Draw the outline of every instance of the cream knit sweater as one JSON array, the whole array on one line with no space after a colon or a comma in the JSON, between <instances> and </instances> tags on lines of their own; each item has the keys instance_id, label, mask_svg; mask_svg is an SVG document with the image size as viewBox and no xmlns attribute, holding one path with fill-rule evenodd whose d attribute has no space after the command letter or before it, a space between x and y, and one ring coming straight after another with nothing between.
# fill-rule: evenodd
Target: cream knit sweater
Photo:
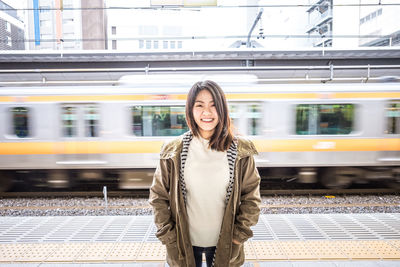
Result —
<instances>
[{"instance_id":1,"label":"cream knit sweater","mask_svg":"<svg viewBox=\"0 0 400 267\"><path fill-rule=\"evenodd\" d=\"M194 137L190 143L189 149L184 171L184 176L187 192L187 211L189 219L189 229L191 241L193 246L208 247L217 245L219 235L225 208L225 200L227 187L229 183L229 166L226 152L215 151L208 148L208 141L200 137Z\"/></svg>"}]
</instances>

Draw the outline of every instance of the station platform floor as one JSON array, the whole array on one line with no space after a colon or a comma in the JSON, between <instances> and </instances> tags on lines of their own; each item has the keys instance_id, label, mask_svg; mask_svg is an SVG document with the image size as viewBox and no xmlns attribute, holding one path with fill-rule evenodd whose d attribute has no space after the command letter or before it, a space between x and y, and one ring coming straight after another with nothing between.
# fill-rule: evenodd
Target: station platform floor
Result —
<instances>
[{"instance_id":1,"label":"station platform floor","mask_svg":"<svg viewBox=\"0 0 400 267\"><path fill-rule=\"evenodd\" d=\"M89 266L93 267L102 266L134 266L153 267L165 266L165 248L155 237L155 227L152 216L58 216L56 217L0 217L0 266ZM293 214L261 215L258 224L253 227L254 236L245 245L246 262L244 266L254 267L275 266L325 266L400 266L400 213L373 213L369 214Z\"/></svg>"}]
</instances>

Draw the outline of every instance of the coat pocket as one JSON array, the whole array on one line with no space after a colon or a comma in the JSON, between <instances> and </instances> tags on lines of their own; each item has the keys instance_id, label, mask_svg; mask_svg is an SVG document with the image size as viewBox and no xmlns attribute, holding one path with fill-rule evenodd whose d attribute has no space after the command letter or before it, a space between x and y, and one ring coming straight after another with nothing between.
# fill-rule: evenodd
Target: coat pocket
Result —
<instances>
[{"instance_id":1,"label":"coat pocket","mask_svg":"<svg viewBox=\"0 0 400 267\"><path fill-rule=\"evenodd\" d=\"M178 251L176 242L172 242L174 243L167 244L166 247L166 260L170 267L181 267L182 265L180 260L179 259Z\"/></svg>"},{"instance_id":2,"label":"coat pocket","mask_svg":"<svg viewBox=\"0 0 400 267\"><path fill-rule=\"evenodd\" d=\"M230 258L229 266L241 266L244 262L244 246L242 242L242 244L238 244L232 243L231 257Z\"/></svg>"}]
</instances>

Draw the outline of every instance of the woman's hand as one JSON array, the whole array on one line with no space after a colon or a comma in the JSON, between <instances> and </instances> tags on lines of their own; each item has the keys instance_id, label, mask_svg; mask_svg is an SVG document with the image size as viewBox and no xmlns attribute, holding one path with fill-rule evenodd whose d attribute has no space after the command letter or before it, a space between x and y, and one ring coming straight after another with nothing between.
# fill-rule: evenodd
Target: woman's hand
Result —
<instances>
[{"instance_id":1,"label":"woman's hand","mask_svg":"<svg viewBox=\"0 0 400 267\"><path fill-rule=\"evenodd\" d=\"M232 243L237 244L235 245L240 245L241 243L235 239L232 239Z\"/></svg>"}]
</instances>

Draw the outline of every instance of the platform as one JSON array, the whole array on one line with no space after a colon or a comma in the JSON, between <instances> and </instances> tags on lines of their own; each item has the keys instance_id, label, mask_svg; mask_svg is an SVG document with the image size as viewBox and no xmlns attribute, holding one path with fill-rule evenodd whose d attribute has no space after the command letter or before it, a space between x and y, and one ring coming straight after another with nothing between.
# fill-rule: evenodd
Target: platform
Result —
<instances>
[{"instance_id":1,"label":"platform","mask_svg":"<svg viewBox=\"0 0 400 267\"><path fill-rule=\"evenodd\" d=\"M165 252L164 246L156 239L152 216L60 216L56 217L0 217L0 266L26 263L22 266L54 265L75 266L87 264L94 267L109 264L113 266L164 266ZM378 214L301 214L261 215L258 224L253 228L254 237L245 244L246 266L317 266L323 262L324 267L335 266L360 266L359 261L365 266L400 266L400 214L396 213Z\"/></svg>"}]
</instances>

